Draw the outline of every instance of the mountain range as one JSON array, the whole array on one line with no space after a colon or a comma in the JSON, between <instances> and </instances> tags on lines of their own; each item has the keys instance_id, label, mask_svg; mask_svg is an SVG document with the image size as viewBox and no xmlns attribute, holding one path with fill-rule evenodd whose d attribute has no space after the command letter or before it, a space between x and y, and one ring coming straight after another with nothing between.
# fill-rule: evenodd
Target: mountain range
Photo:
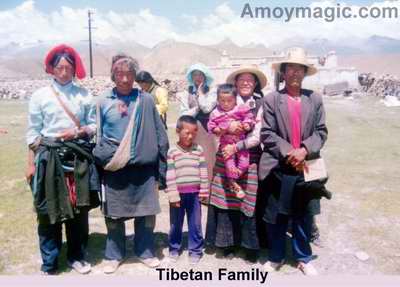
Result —
<instances>
[{"instance_id":1,"label":"mountain range","mask_svg":"<svg viewBox=\"0 0 400 287\"><path fill-rule=\"evenodd\" d=\"M216 44L208 46L170 40L163 41L151 48L142 45L136 42L124 42L118 39L110 39L105 43L93 43L94 75L109 75L111 56L118 52L123 52L137 58L141 68L158 75L182 74L189 65L196 62L201 62L211 66L218 65L221 56L224 51L230 56L239 57L260 57L270 55L294 46L303 46L309 54L322 56L333 50L337 53L340 65L354 67L361 72L388 73L400 76L400 40L376 35L366 39L350 39L339 42L334 42L324 38L309 39L295 38L283 41L278 45L266 46L262 44L254 43L244 46L239 46L228 38ZM42 42L21 45L14 42L0 47L0 78L39 78L45 76L43 69L43 60L47 52L53 45ZM82 56L88 68L89 61L88 42L70 43Z\"/></svg>"}]
</instances>

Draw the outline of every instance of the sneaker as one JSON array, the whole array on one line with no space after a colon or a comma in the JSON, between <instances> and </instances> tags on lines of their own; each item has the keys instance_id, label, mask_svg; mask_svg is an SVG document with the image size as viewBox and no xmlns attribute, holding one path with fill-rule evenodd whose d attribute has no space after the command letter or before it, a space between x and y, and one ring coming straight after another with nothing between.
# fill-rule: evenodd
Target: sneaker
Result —
<instances>
[{"instance_id":1,"label":"sneaker","mask_svg":"<svg viewBox=\"0 0 400 287\"><path fill-rule=\"evenodd\" d=\"M297 267L304 275L309 276L314 276L318 275L318 273L314 266L310 263L307 263L299 262Z\"/></svg>"},{"instance_id":2,"label":"sneaker","mask_svg":"<svg viewBox=\"0 0 400 287\"><path fill-rule=\"evenodd\" d=\"M189 262L191 265L195 265L199 263L201 259L201 256L189 256Z\"/></svg>"},{"instance_id":3,"label":"sneaker","mask_svg":"<svg viewBox=\"0 0 400 287\"><path fill-rule=\"evenodd\" d=\"M41 270L40 273L40 275L44 276L48 276L57 275L57 271L53 270L49 271L45 271Z\"/></svg>"},{"instance_id":4,"label":"sneaker","mask_svg":"<svg viewBox=\"0 0 400 287\"><path fill-rule=\"evenodd\" d=\"M122 261L116 260L105 260L106 263L103 269L103 272L106 274L111 274L115 272L116 272L120 265L121 265Z\"/></svg>"},{"instance_id":5,"label":"sneaker","mask_svg":"<svg viewBox=\"0 0 400 287\"><path fill-rule=\"evenodd\" d=\"M179 254L175 253L169 253L168 259L170 263L171 262L174 263L178 261L179 257Z\"/></svg>"},{"instance_id":6,"label":"sneaker","mask_svg":"<svg viewBox=\"0 0 400 287\"><path fill-rule=\"evenodd\" d=\"M147 258L142 258L138 257L138 260L145 265L150 268L155 268L159 266L160 264L160 262L158 258L157 257Z\"/></svg>"},{"instance_id":7,"label":"sneaker","mask_svg":"<svg viewBox=\"0 0 400 287\"><path fill-rule=\"evenodd\" d=\"M83 260L77 261L79 260L76 260L72 262L71 261L67 261L68 266L72 269L81 274L86 274L90 272L91 271L91 267L90 263L87 262Z\"/></svg>"},{"instance_id":8,"label":"sneaker","mask_svg":"<svg viewBox=\"0 0 400 287\"><path fill-rule=\"evenodd\" d=\"M284 260L280 262L275 262L267 261L263 266L264 270L268 272L272 272L279 271L279 270L284 264Z\"/></svg>"},{"instance_id":9,"label":"sneaker","mask_svg":"<svg viewBox=\"0 0 400 287\"><path fill-rule=\"evenodd\" d=\"M324 248L324 246L323 242L319 236L318 237L312 238L310 241L312 244L320 248Z\"/></svg>"}]
</instances>

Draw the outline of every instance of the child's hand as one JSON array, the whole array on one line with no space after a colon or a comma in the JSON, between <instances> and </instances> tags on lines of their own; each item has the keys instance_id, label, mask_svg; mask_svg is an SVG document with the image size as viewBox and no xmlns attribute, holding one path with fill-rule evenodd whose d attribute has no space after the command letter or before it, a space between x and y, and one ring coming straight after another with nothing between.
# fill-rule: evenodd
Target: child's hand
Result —
<instances>
[{"instance_id":1,"label":"child's hand","mask_svg":"<svg viewBox=\"0 0 400 287\"><path fill-rule=\"evenodd\" d=\"M181 204L180 205L180 201L176 201L178 202L170 202L170 207L175 208L180 208Z\"/></svg>"},{"instance_id":2,"label":"child's hand","mask_svg":"<svg viewBox=\"0 0 400 287\"><path fill-rule=\"evenodd\" d=\"M243 128L242 124L238 121L234 121L232 122L231 122L229 126L228 131L231 134L238 135L242 133L243 132Z\"/></svg>"},{"instance_id":3,"label":"child's hand","mask_svg":"<svg viewBox=\"0 0 400 287\"><path fill-rule=\"evenodd\" d=\"M250 132L251 128L250 124L246 123L243 123L242 125L244 130L248 132L249 130Z\"/></svg>"},{"instance_id":4,"label":"child's hand","mask_svg":"<svg viewBox=\"0 0 400 287\"><path fill-rule=\"evenodd\" d=\"M209 201L209 197L207 196L205 197L199 197L200 204L201 203L207 205Z\"/></svg>"},{"instance_id":5,"label":"child's hand","mask_svg":"<svg viewBox=\"0 0 400 287\"><path fill-rule=\"evenodd\" d=\"M218 136L221 136L223 132L221 128L217 127L213 129L213 133Z\"/></svg>"}]
</instances>

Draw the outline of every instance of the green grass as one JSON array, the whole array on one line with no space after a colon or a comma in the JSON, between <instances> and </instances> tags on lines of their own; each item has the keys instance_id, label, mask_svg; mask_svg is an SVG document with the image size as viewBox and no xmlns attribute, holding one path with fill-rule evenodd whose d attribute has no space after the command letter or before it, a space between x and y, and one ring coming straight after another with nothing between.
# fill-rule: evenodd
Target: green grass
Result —
<instances>
[{"instance_id":1,"label":"green grass","mask_svg":"<svg viewBox=\"0 0 400 287\"><path fill-rule=\"evenodd\" d=\"M351 241L361 249L368 251L381 272L388 274L398 274L398 258L393 255L398 248L400 209L397 205L400 201L400 178L398 174L400 150L400 108L386 108L375 99L368 98L354 101L339 99L325 99L329 137L323 152L330 176L328 186L334 193L334 198L331 202L323 201L323 213L320 222L322 232L325 236L348 219L345 238L336 238L336 233L331 240ZM35 215L33 211L31 193L25 183L24 174L27 154L24 134L26 130L27 102L0 101L0 128L8 129L8 134L0 136L0 222L0 274L31 274L36 272L40 266ZM101 260L104 243L102 216L99 210L91 212L91 218L99 219L99 228L93 228L89 252L93 254L91 259L96 262ZM178 116L178 105L172 102L168 115L168 133L171 144L176 142L175 124ZM60 261L62 270L66 270L64 263ZM162 226L164 233L168 229Z\"/></svg>"}]
</instances>

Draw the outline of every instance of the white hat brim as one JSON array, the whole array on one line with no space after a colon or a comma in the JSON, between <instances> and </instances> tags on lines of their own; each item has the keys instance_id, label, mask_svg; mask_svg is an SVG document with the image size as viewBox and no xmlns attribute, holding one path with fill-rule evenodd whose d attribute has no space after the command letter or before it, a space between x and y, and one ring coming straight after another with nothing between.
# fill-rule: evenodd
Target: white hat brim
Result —
<instances>
[{"instance_id":1,"label":"white hat brim","mask_svg":"<svg viewBox=\"0 0 400 287\"><path fill-rule=\"evenodd\" d=\"M260 89L262 89L266 86L268 81L266 76L265 75L262 71L255 67L248 66L244 66L234 71L227 76L226 82L231 84L235 85L235 81L237 76L244 73L249 73L254 74L257 78L260 84Z\"/></svg>"}]
</instances>

